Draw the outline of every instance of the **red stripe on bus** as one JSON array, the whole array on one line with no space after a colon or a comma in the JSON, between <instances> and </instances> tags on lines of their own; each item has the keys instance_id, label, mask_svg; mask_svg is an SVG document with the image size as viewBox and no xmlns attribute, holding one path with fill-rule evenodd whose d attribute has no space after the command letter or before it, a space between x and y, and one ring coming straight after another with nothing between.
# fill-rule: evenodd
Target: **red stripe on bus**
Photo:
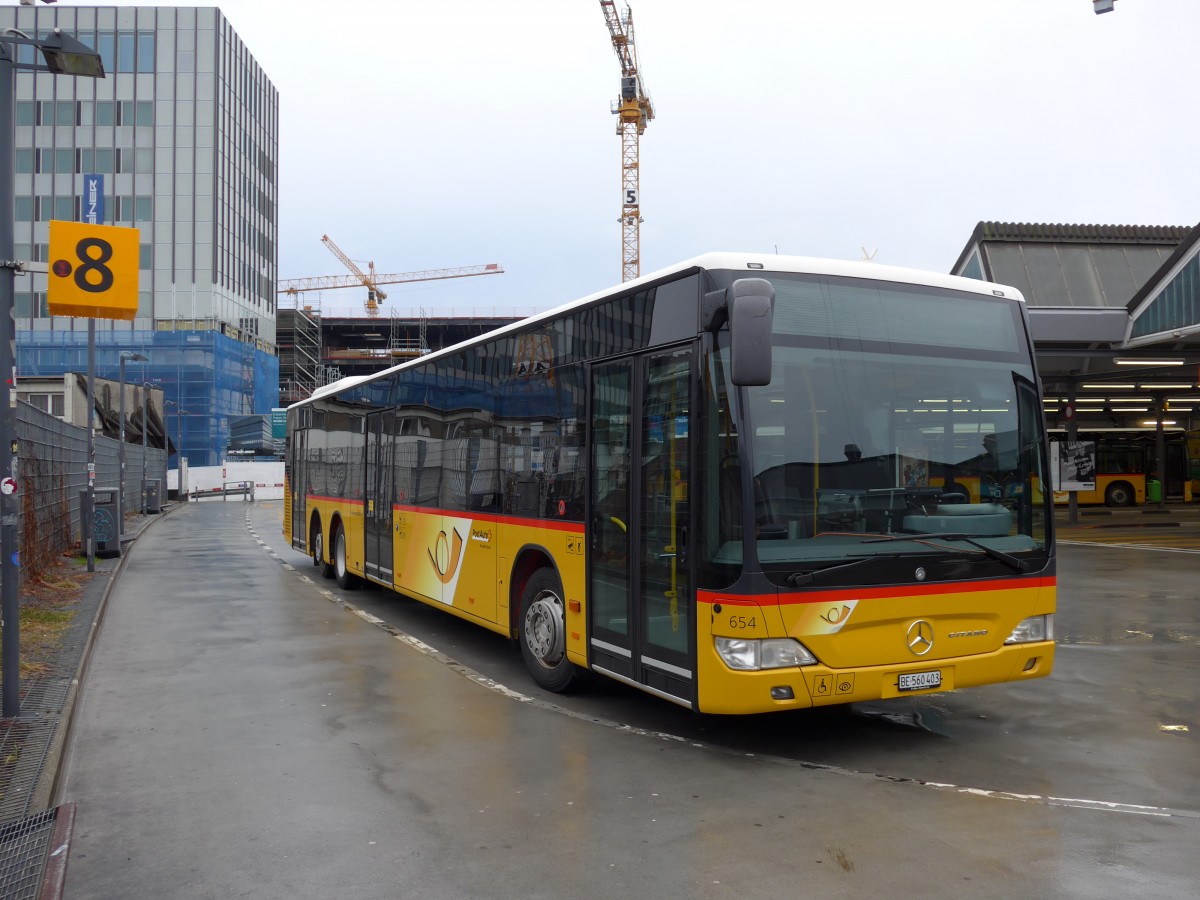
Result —
<instances>
[{"instance_id":1,"label":"red stripe on bus","mask_svg":"<svg viewBox=\"0 0 1200 900\"><path fill-rule=\"evenodd\" d=\"M541 528L566 532L583 533L584 528L583 523L569 520L550 520L471 511L458 511L394 504L392 510L432 515L441 515L474 520L473 521Z\"/></svg>"},{"instance_id":2,"label":"red stripe on bus","mask_svg":"<svg viewBox=\"0 0 1200 900\"><path fill-rule=\"evenodd\" d=\"M1056 577L1036 577L982 582L943 582L935 584L915 583L905 585L848 589L842 588L823 591L781 593L774 597L768 594L758 595L735 595L712 592L698 592L697 602L711 604L725 602L758 602L774 600L782 605L835 602L850 600L888 599L912 596L916 594L935 595L970 592L1013 590L1052 587L1056 587Z\"/></svg>"}]
</instances>

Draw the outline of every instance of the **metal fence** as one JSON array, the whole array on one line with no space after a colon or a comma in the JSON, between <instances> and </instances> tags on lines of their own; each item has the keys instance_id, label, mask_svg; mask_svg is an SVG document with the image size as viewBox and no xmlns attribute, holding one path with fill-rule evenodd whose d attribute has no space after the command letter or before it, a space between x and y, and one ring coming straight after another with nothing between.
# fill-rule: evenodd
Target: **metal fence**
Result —
<instances>
[{"instance_id":1,"label":"metal fence","mask_svg":"<svg viewBox=\"0 0 1200 900\"><path fill-rule=\"evenodd\" d=\"M37 564L44 554L59 555L81 546L80 500L88 485L87 429L68 424L22 401L17 408L19 543L23 571ZM142 502L142 478L159 483L159 497L166 497L166 450L147 447L144 456L141 444L125 443L126 480L124 501L126 511L140 511ZM97 435L94 439L96 471L95 488L117 489L119 482L119 441Z\"/></svg>"}]
</instances>

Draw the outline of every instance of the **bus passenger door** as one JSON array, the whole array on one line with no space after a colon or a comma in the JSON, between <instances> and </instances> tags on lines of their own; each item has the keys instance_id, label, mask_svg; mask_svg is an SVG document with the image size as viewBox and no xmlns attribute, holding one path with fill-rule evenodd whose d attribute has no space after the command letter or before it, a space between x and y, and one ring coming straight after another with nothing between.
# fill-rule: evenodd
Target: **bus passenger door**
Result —
<instances>
[{"instance_id":1,"label":"bus passenger door","mask_svg":"<svg viewBox=\"0 0 1200 900\"><path fill-rule=\"evenodd\" d=\"M591 434L588 602L590 630L590 662L595 668L689 706L694 700L694 606L688 566L688 444L692 351L684 348L596 366L591 371Z\"/></svg>"},{"instance_id":2,"label":"bus passenger door","mask_svg":"<svg viewBox=\"0 0 1200 900\"><path fill-rule=\"evenodd\" d=\"M291 529L292 547L307 551L307 507L306 500L309 487L309 478L306 455L308 433L306 429L296 429L291 436L291 444L289 448L290 476L288 487L291 503Z\"/></svg>"},{"instance_id":3,"label":"bus passenger door","mask_svg":"<svg viewBox=\"0 0 1200 900\"><path fill-rule=\"evenodd\" d=\"M394 413L390 410L368 414L366 422L366 460L364 510L364 561L367 574L389 585L393 583L392 523L393 513L393 457L395 445L394 426Z\"/></svg>"}]
</instances>

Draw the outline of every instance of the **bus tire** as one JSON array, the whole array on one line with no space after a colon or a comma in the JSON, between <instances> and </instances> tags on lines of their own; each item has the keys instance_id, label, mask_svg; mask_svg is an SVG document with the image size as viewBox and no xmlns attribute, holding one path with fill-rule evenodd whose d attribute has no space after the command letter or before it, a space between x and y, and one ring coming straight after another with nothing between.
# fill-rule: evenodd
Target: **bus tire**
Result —
<instances>
[{"instance_id":1,"label":"bus tire","mask_svg":"<svg viewBox=\"0 0 1200 900\"><path fill-rule=\"evenodd\" d=\"M333 562L327 562L324 558L324 545L323 534L319 522L314 523L311 541L313 564L320 569L321 576L326 579L334 578L335 573Z\"/></svg>"},{"instance_id":2,"label":"bus tire","mask_svg":"<svg viewBox=\"0 0 1200 900\"><path fill-rule=\"evenodd\" d=\"M1135 505L1135 493L1131 484L1124 481L1116 481L1109 484L1105 491L1105 505L1111 507L1123 507Z\"/></svg>"},{"instance_id":3,"label":"bus tire","mask_svg":"<svg viewBox=\"0 0 1200 900\"><path fill-rule=\"evenodd\" d=\"M333 536L334 576L339 587L346 590L355 590L361 585L361 579L349 571L347 565L346 542L344 529L339 524L334 527Z\"/></svg>"},{"instance_id":4,"label":"bus tire","mask_svg":"<svg viewBox=\"0 0 1200 900\"><path fill-rule=\"evenodd\" d=\"M552 569L544 567L535 571L526 584L521 600L518 627L521 650L526 666L536 683L547 690L558 693L566 692L575 684L577 671L566 655L566 635L564 593L558 577Z\"/></svg>"}]
</instances>

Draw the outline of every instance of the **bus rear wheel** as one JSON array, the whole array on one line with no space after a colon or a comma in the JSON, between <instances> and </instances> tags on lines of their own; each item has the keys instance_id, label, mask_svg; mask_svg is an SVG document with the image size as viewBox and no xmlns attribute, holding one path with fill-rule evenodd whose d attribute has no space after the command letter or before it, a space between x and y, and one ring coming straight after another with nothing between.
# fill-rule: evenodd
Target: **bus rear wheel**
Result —
<instances>
[{"instance_id":1,"label":"bus rear wheel","mask_svg":"<svg viewBox=\"0 0 1200 900\"><path fill-rule=\"evenodd\" d=\"M311 541L312 555L314 566L319 567L322 577L328 579L334 577L335 572L333 563L325 561L323 533L318 522L314 527Z\"/></svg>"},{"instance_id":2,"label":"bus rear wheel","mask_svg":"<svg viewBox=\"0 0 1200 900\"><path fill-rule=\"evenodd\" d=\"M1135 500L1134 490L1128 482L1118 481L1110 484L1105 491L1105 504L1110 507L1122 507L1134 505Z\"/></svg>"},{"instance_id":3,"label":"bus rear wheel","mask_svg":"<svg viewBox=\"0 0 1200 900\"><path fill-rule=\"evenodd\" d=\"M335 579L338 586L346 590L355 590L361 585L361 578L349 572L347 565L346 540L344 529L338 524L334 529L333 542Z\"/></svg>"},{"instance_id":4,"label":"bus rear wheel","mask_svg":"<svg viewBox=\"0 0 1200 900\"><path fill-rule=\"evenodd\" d=\"M553 570L544 567L536 571L526 584L520 605L519 640L524 661L535 682L545 689L558 693L566 692L574 685L577 675L575 667L566 656L565 644L566 640L565 607L561 583Z\"/></svg>"}]
</instances>

